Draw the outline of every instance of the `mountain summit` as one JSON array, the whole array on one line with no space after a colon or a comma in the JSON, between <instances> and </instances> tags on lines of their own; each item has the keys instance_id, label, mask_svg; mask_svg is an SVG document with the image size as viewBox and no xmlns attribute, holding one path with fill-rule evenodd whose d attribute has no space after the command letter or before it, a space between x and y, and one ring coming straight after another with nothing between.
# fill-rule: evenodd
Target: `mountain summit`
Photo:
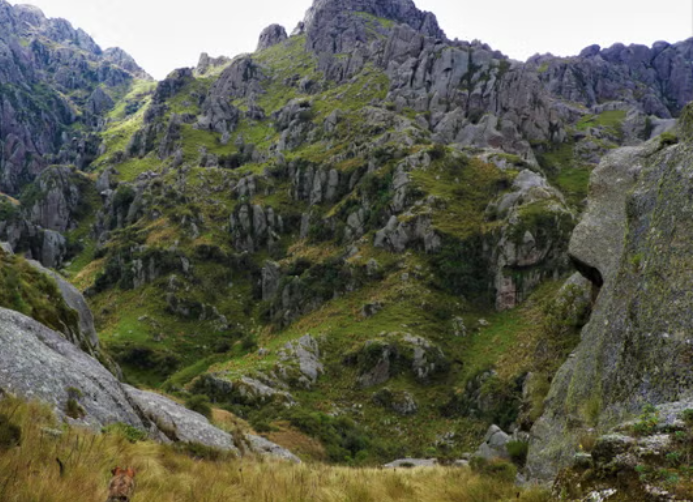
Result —
<instances>
[{"instance_id":1,"label":"mountain summit","mask_svg":"<svg viewBox=\"0 0 693 502\"><path fill-rule=\"evenodd\" d=\"M336 51L335 45L329 44L320 46L317 42L326 42L328 38L337 38L339 33L349 29L347 21L350 13L363 13L402 24L406 24L425 35L441 39L446 39L444 32L440 29L435 15L418 9L412 0L315 0L314 4L307 12L303 23L311 39L313 48L329 49L331 46Z\"/></svg>"}]
</instances>

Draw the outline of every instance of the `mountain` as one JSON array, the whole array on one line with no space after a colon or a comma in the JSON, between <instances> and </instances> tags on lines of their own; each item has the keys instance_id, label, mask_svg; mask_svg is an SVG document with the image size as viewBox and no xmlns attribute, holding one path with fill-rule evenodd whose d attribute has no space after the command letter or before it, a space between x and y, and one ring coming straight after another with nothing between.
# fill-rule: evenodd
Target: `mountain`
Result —
<instances>
[{"instance_id":1,"label":"mountain","mask_svg":"<svg viewBox=\"0 0 693 502\"><path fill-rule=\"evenodd\" d=\"M177 69L156 84L120 49L101 50L86 34L31 8L2 5L2 32L8 64L2 64L5 114L0 129L5 161L0 167L5 195L0 206L0 237L13 252L39 261L82 291L94 315L100 354L117 362L128 384L158 389L183 399L202 396L249 422L255 430L307 459L366 466L405 457L457 458L477 448L492 424L513 435L491 428L480 452L494 451L498 436L530 450L525 474L546 482L571 465L582 444L639 415L643 406L684 401L690 388L686 362L686 204L689 101L693 100L693 41L637 46L589 47L571 59L542 54L520 63L480 42L449 41L433 14L421 11L409 0L317 0L289 37L286 28L273 24L260 34L257 52L232 58L201 56L198 67ZM0 295L0 305L48 323L44 304L33 310ZM310 435L319 444L288 441L294 434ZM70 336L54 319L48 327Z\"/></svg>"},{"instance_id":2,"label":"mountain","mask_svg":"<svg viewBox=\"0 0 693 502\"><path fill-rule=\"evenodd\" d=\"M46 18L40 10L34 7L21 5L14 7L4 0L0 5L0 28L2 32L0 84L2 88L2 128L0 135L3 147L0 169L0 191L14 196L50 164L73 163L83 169L95 158L98 148L89 134L104 112L108 111L135 77L149 78L130 56L119 49L104 51L81 29L75 30L66 20Z\"/></svg>"}]
</instances>

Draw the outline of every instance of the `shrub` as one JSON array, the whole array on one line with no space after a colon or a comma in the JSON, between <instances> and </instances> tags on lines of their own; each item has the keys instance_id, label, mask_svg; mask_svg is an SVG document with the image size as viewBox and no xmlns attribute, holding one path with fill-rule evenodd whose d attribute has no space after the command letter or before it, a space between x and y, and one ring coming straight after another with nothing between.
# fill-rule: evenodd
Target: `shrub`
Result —
<instances>
[{"instance_id":1,"label":"shrub","mask_svg":"<svg viewBox=\"0 0 693 502\"><path fill-rule=\"evenodd\" d=\"M10 418L6 415L0 413L0 451L9 449L15 447L20 446L22 441L22 428L11 422Z\"/></svg>"},{"instance_id":2,"label":"shrub","mask_svg":"<svg viewBox=\"0 0 693 502\"><path fill-rule=\"evenodd\" d=\"M659 139L660 141L660 148L663 148L677 144L679 140L678 136L674 133L670 131L662 133Z\"/></svg>"},{"instance_id":3,"label":"shrub","mask_svg":"<svg viewBox=\"0 0 693 502\"><path fill-rule=\"evenodd\" d=\"M111 424L103 428L102 431L105 434L119 434L131 443L135 443L146 440L149 436L146 432L124 423L119 422L117 423Z\"/></svg>"},{"instance_id":4,"label":"shrub","mask_svg":"<svg viewBox=\"0 0 693 502\"><path fill-rule=\"evenodd\" d=\"M336 462L352 462L356 459L366 458L371 442L370 438L348 417L332 417L320 412L311 412L299 409L293 409L288 412L287 417L291 424L303 432L320 440L324 446L330 460Z\"/></svg>"},{"instance_id":5,"label":"shrub","mask_svg":"<svg viewBox=\"0 0 693 502\"><path fill-rule=\"evenodd\" d=\"M248 333L243 337L241 342L241 346L244 351L249 352L255 351L258 347L257 338L252 334Z\"/></svg>"},{"instance_id":6,"label":"shrub","mask_svg":"<svg viewBox=\"0 0 693 502\"><path fill-rule=\"evenodd\" d=\"M432 148L427 151L429 155L433 161L439 160L445 157L447 152L446 147L440 143L436 143Z\"/></svg>"},{"instance_id":7,"label":"shrub","mask_svg":"<svg viewBox=\"0 0 693 502\"><path fill-rule=\"evenodd\" d=\"M693 409L687 409L682 412L682 413L681 417L688 427L693 427Z\"/></svg>"},{"instance_id":8,"label":"shrub","mask_svg":"<svg viewBox=\"0 0 693 502\"><path fill-rule=\"evenodd\" d=\"M515 480L517 475L517 467L511 463L501 459L488 460L482 457L473 457L470 462L470 466L473 471L480 474L490 476L505 481L511 482Z\"/></svg>"},{"instance_id":9,"label":"shrub","mask_svg":"<svg viewBox=\"0 0 693 502\"><path fill-rule=\"evenodd\" d=\"M529 445L529 443L525 441L511 441L506 444L507 450L510 456L513 463L519 467L524 467L525 463L526 463Z\"/></svg>"},{"instance_id":10,"label":"shrub","mask_svg":"<svg viewBox=\"0 0 693 502\"><path fill-rule=\"evenodd\" d=\"M77 399L70 397L66 404L66 415L71 418L77 420L83 418L86 414L85 409L78 403Z\"/></svg>"},{"instance_id":11,"label":"shrub","mask_svg":"<svg viewBox=\"0 0 693 502\"><path fill-rule=\"evenodd\" d=\"M185 405L187 408L204 416L208 419L211 419L212 415L212 409L209 398L205 395L196 395L191 397L186 400Z\"/></svg>"},{"instance_id":12,"label":"shrub","mask_svg":"<svg viewBox=\"0 0 693 502\"><path fill-rule=\"evenodd\" d=\"M654 433L659 423L659 418L658 413L655 407L648 404L643 408L643 412L636 423L632 427L634 434L641 436L646 436Z\"/></svg>"}]
</instances>

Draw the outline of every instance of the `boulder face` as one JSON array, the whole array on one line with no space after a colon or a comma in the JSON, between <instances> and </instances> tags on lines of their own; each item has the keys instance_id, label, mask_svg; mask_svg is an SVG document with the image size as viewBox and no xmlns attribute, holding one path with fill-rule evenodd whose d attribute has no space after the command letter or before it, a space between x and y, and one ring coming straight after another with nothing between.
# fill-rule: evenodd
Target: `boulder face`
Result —
<instances>
[{"instance_id":1,"label":"boulder face","mask_svg":"<svg viewBox=\"0 0 693 502\"><path fill-rule=\"evenodd\" d=\"M0 340L3 349L0 353L0 388L7 392L29 399L36 399L51 405L59 416L97 429L111 423L120 422L148 431L151 424L132 406L129 396L113 375L104 367L59 334L20 314L0 308Z\"/></svg>"},{"instance_id":2,"label":"boulder face","mask_svg":"<svg viewBox=\"0 0 693 502\"><path fill-rule=\"evenodd\" d=\"M125 385L124 387L143 412L145 416L161 430L168 439L175 442L198 443L203 444L223 450L240 453L234 442L234 438L229 434L211 425L205 417L197 413L182 407L164 396L151 392L142 391L130 386Z\"/></svg>"},{"instance_id":3,"label":"boulder face","mask_svg":"<svg viewBox=\"0 0 693 502\"><path fill-rule=\"evenodd\" d=\"M692 339L688 336L693 298L690 292L693 229L687 224L691 220L693 165L691 161L690 119L692 109L685 108L678 135L686 140L669 147L657 140L638 148L619 151L608 157L594 174L589 209L573 238L570 251L588 278L601 288L591 319L582 332L582 342L556 375L546 402L544 414L534 426L528 465L533 476L549 480L559 469L568 465L584 431L594 428L599 432L605 432L618 423L640 414L645 405L659 405L688 398L693 391L693 371L690 363Z\"/></svg>"},{"instance_id":4,"label":"boulder face","mask_svg":"<svg viewBox=\"0 0 693 502\"><path fill-rule=\"evenodd\" d=\"M259 38L257 49L258 52L278 44L286 40L288 36L284 27L277 24L273 24L263 30Z\"/></svg>"},{"instance_id":5,"label":"boulder face","mask_svg":"<svg viewBox=\"0 0 693 502\"><path fill-rule=\"evenodd\" d=\"M45 268L38 262L30 260L29 264L41 272L51 277L55 281L62 296L66 304L78 313L79 320L80 338L77 340L72 340L74 344L78 346L93 356L98 352L99 346L99 340L94 323L93 315L82 293L64 278L55 272Z\"/></svg>"}]
</instances>

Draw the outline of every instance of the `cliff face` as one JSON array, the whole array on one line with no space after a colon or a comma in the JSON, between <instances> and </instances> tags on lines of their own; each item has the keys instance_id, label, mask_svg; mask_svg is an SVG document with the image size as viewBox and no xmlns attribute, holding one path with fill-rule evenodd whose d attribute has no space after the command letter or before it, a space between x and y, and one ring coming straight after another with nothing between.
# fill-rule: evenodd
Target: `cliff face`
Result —
<instances>
[{"instance_id":1,"label":"cliff face","mask_svg":"<svg viewBox=\"0 0 693 502\"><path fill-rule=\"evenodd\" d=\"M117 94L118 89L129 84L134 77L149 78L123 50L115 49L104 52L82 29L74 29L66 20L46 18L40 10L30 6L13 6L3 0L0 4L0 122L0 191L15 195L51 163L72 163L76 155L74 145L84 133L80 131L80 124L87 126L87 130L97 125L101 116L112 107L113 103L108 93ZM91 159L82 157L80 167L86 166Z\"/></svg>"},{"instance_id":2,"label":"cliff face","mask_svg":"<svg viewBox=\"0 0 693 502\"><path fill-rule=\"evenodd\" d=\"M570 466L582 435L592 428L603 433L620 423L637 417L647 405L658 405L690 399L693 388L693 376L690 363L692 341L689 335L692 297L689 286L691 278L691 181L693 177L691 121L692 108L688 107L683 112L679 127L680 142L672 147L658 139L640 147L618 150L605 158L593 174L588 210L573 234L570 251L580 270L601 289L589 324L584 328L580 345L558 373L546 402L546 411L532 430L534 438L530 454L530 468L536 477L551 478L560 468Z\"/></svg>"}]
</instances>

